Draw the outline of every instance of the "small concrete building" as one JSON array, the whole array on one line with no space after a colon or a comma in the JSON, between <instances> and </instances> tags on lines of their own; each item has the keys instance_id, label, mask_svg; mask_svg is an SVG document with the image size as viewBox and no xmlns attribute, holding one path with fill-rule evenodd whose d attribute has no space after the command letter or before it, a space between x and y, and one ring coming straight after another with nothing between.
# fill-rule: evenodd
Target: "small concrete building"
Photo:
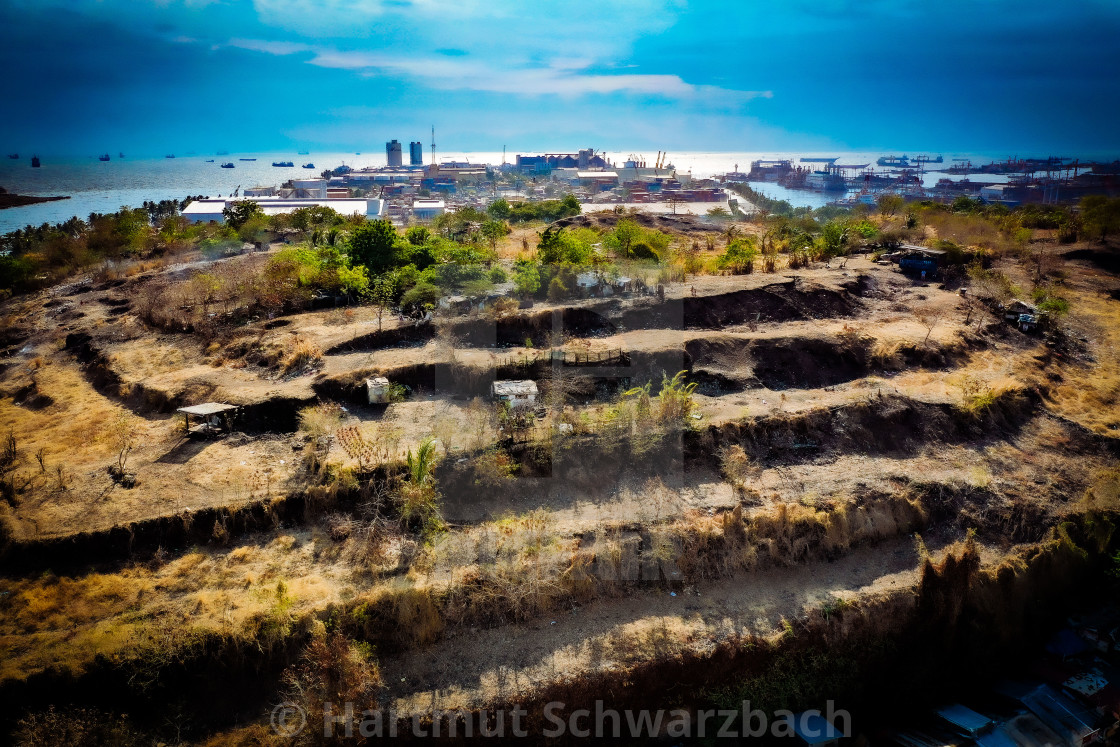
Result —
<instances>
[{"instance_id":1,"label":"small concrete building","mask_svg":"<svg viewBox=\"0 0 1120 747\"><path fill-rule=\"evenodd\" d=\"M366 379L365 385L369 404L385 404L390 402L390 381L385 377L375 377Z\"/></svg>"},{"instance_id":2,"label":"small concrete building","mask_svg":"<svg viewBox=\"0 0 1120 747\"><path fill-rule=\"evenodd\" d=\"M538 390L536 382L532 380L509 380L507 381L495 381L492 385L492 396L496 401L507 402L513 407L535 406L537 400Z\"/></svg>"}]
</instances>

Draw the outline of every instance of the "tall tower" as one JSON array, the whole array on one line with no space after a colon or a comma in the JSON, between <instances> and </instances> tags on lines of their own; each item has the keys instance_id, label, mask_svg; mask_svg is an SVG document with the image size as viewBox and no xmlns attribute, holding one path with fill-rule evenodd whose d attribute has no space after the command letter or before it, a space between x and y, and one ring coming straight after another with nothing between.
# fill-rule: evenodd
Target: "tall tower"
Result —
<instances>
[{"instance_id":1,"label":"tall tower","mask_svg":"<svg viewBox=\"0 0 1120 747\"><path fill-rule=\"evenodd\" d=\"M434 131L434 123L431 129L431 139L432 137L431 145L432 167L436 166L436 145Z\"/></svg>"},{"instance_id":2,"label":"tall tower","mask_svg":"<svg viewBox=\"0 0 1120 747\"><path fill-rule=\"evenodd\" d=\"M422 143L418 141L410 142L410 165L415 166L423 166L422 155Z\"/></svg>"},{"instance_id":3,"label":"tall tower","mask_svg":"<svg viewBox=\"0 0 1120 747\"><path fill-rule=\"evenodd\" d=\"M386 144L386 148L387 162L389 167L400 167L403 165L402 148L400 142L394 139Z\"/></svg>"}]
</instances>

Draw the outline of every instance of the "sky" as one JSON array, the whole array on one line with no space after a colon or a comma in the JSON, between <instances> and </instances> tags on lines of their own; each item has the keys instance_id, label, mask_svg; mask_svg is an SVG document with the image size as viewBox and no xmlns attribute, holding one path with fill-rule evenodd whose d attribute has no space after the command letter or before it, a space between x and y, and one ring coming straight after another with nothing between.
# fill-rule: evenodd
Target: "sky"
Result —
<instances>
[{"instance_id":1,"label":"sky","mask_svg":"<svg viewBox=\"0 0 1120 747\"><path fill-rule=\"evenodd\" d=\"M0 118L0 150L70 154L124 150L137 155L181 151L381 150L388 139L430 141L433 124L439 150L532 152L590 147L605 150L732 151L863 150L1077 155L1120 151L1120 2L1113 0L800 0L723 2L672 0L47 0L0 0L0 60L6 113Z\"/></svg>"}]
</instances>

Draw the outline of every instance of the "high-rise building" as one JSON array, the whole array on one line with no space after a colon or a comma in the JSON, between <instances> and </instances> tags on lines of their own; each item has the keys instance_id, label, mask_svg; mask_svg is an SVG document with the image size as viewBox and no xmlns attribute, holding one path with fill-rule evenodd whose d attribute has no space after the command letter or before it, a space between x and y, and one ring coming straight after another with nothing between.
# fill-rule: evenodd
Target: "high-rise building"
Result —
<instances>
[{"instance_id":1,"label":"high-rise building","mask_svg":"<svg viewBox=\"0 0 1120 747\"><path fill-rule=\"evenodd\" d=\"M403 166L402 147L398 140L394 139L386 144L386 148L387 162L389 167L398 167Z\"/></svg>"},{"instance_id":2,"label":"high-rise building","mask_svg":"<svg viewBox=\"0 0 1120 747\"><path fill-rule=\"evenodd\" d=\"M421 142L417 141L410 142L410 165L415 166L423 166L422 147Z\"/></svg>"}]
</instances>

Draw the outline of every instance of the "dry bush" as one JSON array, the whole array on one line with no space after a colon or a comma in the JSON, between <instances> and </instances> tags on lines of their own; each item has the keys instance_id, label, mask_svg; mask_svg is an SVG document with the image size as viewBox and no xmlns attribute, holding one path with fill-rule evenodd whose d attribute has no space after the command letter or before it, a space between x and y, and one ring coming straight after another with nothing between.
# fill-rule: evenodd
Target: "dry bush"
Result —
<instances>
[{"instance_id":1,"label":"dry bush","mask_svg":"<svg viewBox=\"0 0 1120 747\"><path fill-rule=\"evenodd\" d=\"M875 367L887 370L900 370L905 367L905 358L901 355L902 345L898 340L877 339L871 347L870 352L870 359Z\"/></svg>"},{"instance_id":2,"label":"dry bush","mask_svg":"<svg viewBox=\"0 0 1120 747\"><path fill-rule=\"evenodd\" d=\"M25 747L57 747L62 744L71 747L93 747L97 745L113 745L117 747L128 747L153 744L153 738L137 729L130 723L127 716L109 713L93 708L70 707L57 711L52 704L47 710L29 713L18 721L13 735L15 743Z\"/></svg>"},{"instance_id":3,"label":"dry bush","mask_svg":"<svg viewBox=\"0 0 1120 747\"><path fill-rule=\"evenodd\" d=\"M720 454L720 462L723 475L736 489L741 490L746 488L748 481L756 479L761 472L761 468L753 462L740 445L735 444L722 448Z\"/></svg>"},{"instance_id":4,"label":"dry bush","mask_svg":"<svg viewBox=\"0 0 1120 747\"><path fill-rule=\"evenodd\" d=\"M323 350L312 341L297 334L289 347L290 351L284 361L283 367L285 372L303 370L321 363L323 356Z\"/></svg>"},{"instance_id":5,"label":"dry bush","mask_svg":"<svg viewBox=\"0 0 1120 747\"><path fill-rule=\"evenodd\" d=\"M513 478L518 466L504 450L494 448L483 452L472 458L470 464L474 477L474 483L479 486L492 489L500 488L507 485Z\"/></svg>"},{"instance_id":6,"label":"dry bush","mask_svg":"<svg viewBox=\"0 0 1120 747\"><path fill-rule=\"evenodd\" d=\"M519 303L515 298L503 297L494 302L486 308L486 315L491 318L498 319L515 314L519 311Z\"/></svg>"},{"instance_id":7,"label":"dry bush","mask_svg":"<svg viewBox=\"0 0 1120 747\"><path fill-rule=\"evenodd\" d=\"M312 723L325 712L326 704L330 703L336 712L340 712L345 704L353 704L354 713L377 708L379 693L383 683L379 665L373 657L371 648L354 642L338 632L315 635L303 652L298 662L285 672L283 680L287 687L286 698L302 707ZM316 729L306 729L304 735L309 739L315 739Z\"/></svg>"},{"instance_id":8,"label":"dry bush","mask_svg":"<svg viewBox=\"0 0 1120 747\"><path fill-rule=\"evenodd\" d=\"M478 452L490 445L496 436L496 416L494 406L480 398L476 397L470 403L467 408L468 427L470 443L470 450Z\"/></svg>"},{"instance_id":9,"label":"dry bush","mask_svg":"<svg viewBox=\"0 0 1120 747\"><path fill-rule=\"evenodd\" d=\"M306 432L314 439L332 436L341 424L342 408L337 402L321 402L316 405L304 408L298 414L300 429Z\"/></svg>"}]
</instances>

